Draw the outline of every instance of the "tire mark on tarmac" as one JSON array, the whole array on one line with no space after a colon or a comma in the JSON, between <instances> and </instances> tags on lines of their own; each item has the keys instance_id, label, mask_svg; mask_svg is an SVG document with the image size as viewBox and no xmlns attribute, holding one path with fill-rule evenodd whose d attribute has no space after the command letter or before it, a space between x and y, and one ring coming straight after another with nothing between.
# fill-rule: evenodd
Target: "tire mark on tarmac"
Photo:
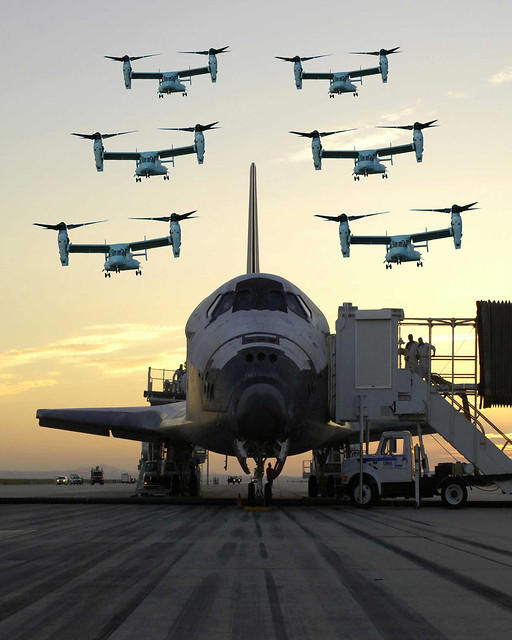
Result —
<instances>
[{"instance_id":1,"label":"tire mark on tarmac","mask_svg":"<svg viewBox=\"0 0 512 640\"><path fill-rule=\"evenodd\" d=\"M395 640L399 638L410 638L414 637L431 640L447 640L447 637L443 634L419 613L408 606L398 597L391 593L381 582L379 587L353 567L353 559L331 548L319 540L317 534L298 521L296 517L284 509L282 513L292 521L312 539L320 554L335 573L340 583L345 587L352 597L385 640ZM358 534L362 532L353 528Z\"/></svg>"},{"instance_id":2,"label":"tire mark on tarmac","mask_svg":"<svg viewBox=\"0 0 512 640\"><path fill-rule=\"evenodd\" d=\"M192 592L174 623L171 627L167 635L165 640L190 640L196 637L201 628L205 629L205 623L210 613L216 596L220 586L220 576L216 573L209 573L202 581Z\"/></svg>"},{"instance_id":3,"label":"tire mark on tarmac","mask_svg":"<svg viewBox=\"0 0 512 640\"><path fill-rule=\"evenodd\" d=\"M268 554L265 543L261 542L260 541L259 548L260 555L263 559L267 559L268 558Z\"/></svg>"},{"instance_id":4,"label":"tire mark on tarmac","mask_svg":"<svg viewBox=\"0 0 512 640\"><path fill-rule=\"evenodd\" d=\"M324 513L319 512L322 518L335 522L340 526L373 542L377 545L387 549L403 557L422 568L434 573L458 586L466 589L500 607L510 613L512 610L512 597L507 593L486 585L445 566L433 561L429 560L418 554L412 552L352 525L340 521L335 518Z\"/></svg>"},{"instance_id":5,"label":"tire mark on tarmac","mask_svg":"<svg viewBox=\"0 0 512 640\"><path fill-rule=\"evenodd\" d=\"M278 591L272 573L270 569L265 569L264 573L265 575L265 580L269 603L274 630L273 638L276 640L288 640L288 635L286 631L283 615L279 599Z\"/></svg>"},{"instance_id":6,"label":"tire mark on tarmac","mask_svg":"<svg viewBox=\"0 0 512 640\"><path fill-rule=\"evenodd\" d=\"M231 559L237 548L237 542L225 542L216 552L216 556L221 560L226 561Z\"/></svg>"},{"instance_id":7,"label":"tire mark on tarmac","mask_svg":"<svg viewBox=\"0 0 512 640\"><path fill-rule=\"evenodd\" d=\"M66 591L67 601L53 603L48 615L36 619L32 629L24 628L22 635L16 636L15 640L33 640L36 629L45 629L45 619L50 625L52 620L59 617L66 621L49 637L91 640L107 640L157 586L171 568L184 557L197 541L197 537L166 563L162 566L161 557L158 552L161 548L162 542L156 542L141 549L140 545L143 540L143 531L150 537L154 534L154 525L149 522L150 531L140 530L136 541L129 544L118 554L110 554L118 559L115 566L110 565L94 578L94 587L93 594L89 591L90 579L85 588L85 592L88 597L84 602L84 585L70 586ZM188 521L169 532L168 549L199 527L204 527L204 521L216 516L211 513L192 524ZM126 596L115 614L111 615L111 598ZM110 586L113 578L127 592L120 594ZM90 610L94 611L95 628L91 629L88 625L90 618L88 614ZM122 553L131 547L135 548L135 553L126 560L126 556ZM130 582L136 586L129 591L123 586ZM77 628L76 620L83 620L83 627ZM110 616L105 620L105 612Z\"/></svg>"},{"instance_id":8,"label":"tire mark on tarmac","mask_svg":"<svg viewBox=\"0 0 512 640\"><path fill-rule=\"evenodd\" d=\"M434 535L475 547L510 557L512 557L512 551L511 551L482 542L473 540L468 538L441 532L435 529ZM369 519L380 522L386 526L400 529L397 525L388 524L385 520L385 518L381 521L378 516L373 514L370 516L365 516ZM480 554L472 553L474 555L505 566L512 566L512 565L494 560ZM409 519L400 519L405 527L409 523ZM423 537L434 542L439 542L424 535L421 537ZM463 549L455 547L451 547L463 552L470 553ZM410 525L413 531L414 531L415 524ZM414 522L421 522L419 521L411 521ZM422 525L428 523L421 523Z\"/></svg>"},{"instance_id":9,"label":"tire mark on tarmac","mask_svg":"<svg viewBox=\"0 0 512 640\"><path fill-rule=\"evenodd\" d=\"M124 542L120 538L114 550L110 548L99 551L87 555L86 559L78 562L73 562L74 556L78 555L80 557L90 550L91 542L83 543L78 547L81 553L77 554L75 548L71 554L69 548L67 552L72 558L67 562L69 566L63 570L51 573L49 577L41 581L32 587L0 603L0 621L5 620L19 611L29 606L72 581L79 575L88 571L106 560L121 556L126 551L131 548L136 548L140 543L140 533L150 528L149 535L154 534L154 529L150 521L145 520L141 530L141 522L137 523L131 527L122 528L123 540L129 537L132 533L136 533L135 526L139 535L136 540L130 539ZM184 536L197 525L191 525L187 522L171 532L172 537L180 537ZM119 536L119 526L114 527ZM12 590L12 583L6 588ZM43 572L48 570L47 566L43 568ZM110 526L107 531L111 530Z\"/></svg>"}]
</instances>

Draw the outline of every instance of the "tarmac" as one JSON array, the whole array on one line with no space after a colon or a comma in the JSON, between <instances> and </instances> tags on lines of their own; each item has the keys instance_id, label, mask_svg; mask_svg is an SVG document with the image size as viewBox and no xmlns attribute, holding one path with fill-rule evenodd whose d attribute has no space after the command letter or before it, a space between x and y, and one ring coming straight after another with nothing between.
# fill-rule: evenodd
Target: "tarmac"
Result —
<instances>
[{"instance_id":1,"label":"tarmac","mask_svg":"<svg viewBox=\"0 0 512 640\"><path fill-rule=\"evenodd\" d=\"M463 510L450 510L431 500L426 508L417 509L408 501L388 503L366 510L340 505L301 502L302 482L290 487L283 483L280 497L291 501L267 511L247 511L234 500L246 485L206 487L212 498L231 499L223 504L177 504L127 503L134 485L117 485L65 487L28 485L0 486L0 573L0 637L12 639L93 640L169 640L314 640L407 640L509 639L512 626L512 499L475 499ZM8 500L23 497L29 501L34 490L53 492L53 503L26 502L22 504ZM84 503L60 502L66 491L96 501ZM117 498L107 492L117 493L121 503L101 502Z\"/></svg>"}]
</instances>

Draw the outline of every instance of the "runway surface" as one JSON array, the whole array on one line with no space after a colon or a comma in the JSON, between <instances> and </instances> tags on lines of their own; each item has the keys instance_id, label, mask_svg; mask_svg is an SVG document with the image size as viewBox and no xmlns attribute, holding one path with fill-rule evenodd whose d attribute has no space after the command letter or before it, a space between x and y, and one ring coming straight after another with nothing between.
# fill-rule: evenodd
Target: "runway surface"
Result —
<instances>
[{"instance_id":1,"label":"runway surface","mask_svg":"<svg viewBox=\"0 0 512 640\"><path fill-rule=\"evenodd\" d=\"M0 637L9 639L96 640L167 639L252 640L409 639L428 640L482 638L509 639L512 626L512 508L469 508L455 512L436 506L419 510L409 507L377 507L368 511L345 507L285 507L267 511L246 511L235 506L56 504L0 505Z\"/></svg>"}]
</instances>

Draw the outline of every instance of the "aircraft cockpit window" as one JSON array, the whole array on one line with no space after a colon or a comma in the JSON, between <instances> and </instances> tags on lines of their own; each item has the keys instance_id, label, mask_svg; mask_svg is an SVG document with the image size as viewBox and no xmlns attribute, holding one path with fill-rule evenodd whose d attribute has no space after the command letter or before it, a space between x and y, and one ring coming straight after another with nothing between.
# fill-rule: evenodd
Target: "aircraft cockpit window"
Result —
<instances>
[{"instance_id":1,"label":"aircraft cockpit window","mask_svg":"<svg viewBox=\"0 0 512 640\"><path fill-rule=\"evenodd\" d=\"M287 293L286 296L288 310L294 313L300 317L306 320L307 316L306 312L303 306L295 295L291 293Z\"/></svg>"},{"instance_id":2,"label":"aircraft cockpit window","mask_svg":"<svg viewBox=\"0 0 512 640\"><path fill-rule=\"evenodd\" d=\"M212 322L218 318L219 316L232 309L233 305L234 292L227 292L221 296L217 305L213 309L211 316L211 320Z\"/></svg>"},{"instance_id":3,"label":"aircraft cockpit window","mask_svg":"<svg viewBox=\"0 0 512 640\"><path fill-rule=\"evenodd\" d=\"M267 278L252 278L238 283L236 288L233 306L233 312L244 310L267 310L287 312L286 303L283 287L281 283Z\"/></svg>"}]
</instances>

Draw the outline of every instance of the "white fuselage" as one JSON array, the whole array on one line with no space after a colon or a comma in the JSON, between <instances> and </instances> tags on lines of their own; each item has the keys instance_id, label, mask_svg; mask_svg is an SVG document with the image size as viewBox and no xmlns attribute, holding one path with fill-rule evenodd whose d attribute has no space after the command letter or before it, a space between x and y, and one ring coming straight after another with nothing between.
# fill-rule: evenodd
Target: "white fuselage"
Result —
<instances>
[{"instance_id":1,"label":"white fuselage","mask_svg":"<svg viewBox=\"0 0 512 640\"><path fill-rule=\"evenodd\" d=\"M333 78L330 82L329 93L334 94L350 93L357 94L357 88L349 79L348 75L338 74L340 75L334 74Z\"/></svg>"},{"instance_id":2,"label":"white fuselage","mask_svg":"<svg viewBox=\"0 0 512 640\"><path fill-rule=\"evenodd\" d=\"M399 264L403 262L417 262L421 261L421 253L415 249L410 240L410 236L393 236L390 240L390 244L385 257L385 262Z\"/></svg>"},{"instance_id":3,"label":"white fuselage","mask_svg":"<svg viewBox=\"0 0 512 640\"><path fill-rule=\"evenodd\" d=\"M329 416L327 403L328 325L321 311L293 284L275 275L255 274L240 276L226 283L200 303L186 324L187 348L187 418L198 425L198 443L211 450L224 454L237 455L237 448L245 450L248 455L274 455L283 442L287 442L290 455L318 447L325 440Z\"/></svg>"},{"instance_id":4,"label":"white fuselage","mask_svg":"<svg viewBox=\"0 0 512 640\"><path fill-rule=\"evenodd\" d=\"M365 176L373 174L384 174L387 172L387 168L383 163L378 160L376 152L372 150L359 151L359 156L355 160L353 175L361 175Z\"/></svg>"},{"instance_id":5,"label":"white fuselage","mask_svg":"<svg viewBox=\"0 0 512 640\"><path fill-rule=\"evenodd\" d=\"M168 74L164 73L162 78L159 82L158 90L158 94L163 95L161 94L181 93L186 94L186 88L184 84L179 81L179 76L175 73L170 73Z\"/></svg>"},{"instance_id":6,"label":"white fuselage","mask_svg":"<svg viewBox=\"0 0 512 640\"><path fill-rule=\"evenodd\" d=\"M167 175L168 171L167 167L163 165L157 153L155 152L147 152L139 154L141 159L137 160L136 166L135 175L141 177L147 177L159 175Z\"/></svg>"},{"instance_id":7,"label":"white fuselage","mask_svg":"<svg viewBox=\"0 0 512 640\"><path fill-rule=\"evenodd\" d=\"M113 272L117 273L128 270L138 270L140 266L140 262L134 258L128 246L120 244L118 245L111 245L110 250L106 257L104 265L104 272Z\"/></svg>"}]
</instances>

